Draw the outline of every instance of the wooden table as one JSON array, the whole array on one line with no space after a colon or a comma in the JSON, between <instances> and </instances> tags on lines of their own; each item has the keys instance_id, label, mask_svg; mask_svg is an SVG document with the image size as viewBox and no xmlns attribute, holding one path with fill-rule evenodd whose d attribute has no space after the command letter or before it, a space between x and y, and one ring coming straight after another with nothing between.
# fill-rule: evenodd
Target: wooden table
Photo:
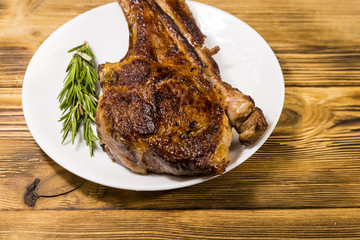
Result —
<instances>
[{"instance_id":1,"label":"wooden table","mask_svg":"<svg viewBox=\"0 0 360 240\"><path fill-rule=\"evenodd\" d=\"M276 53L283 70L286 88L285 104L281 118L272 135L256 154L232 171L216 179L194 186L176 190L156 192L137 192L115 189L88 182L69 194L51 198L39 198L34 207L25 206L23 199L26 187L37 178L41 180L50 175L58 173L63 170L39 148L28 130L23 114L21 100L22 83L26 68L32 56L43 41L55 30L69 20L86 11L112 1L108 0L61 0L0 0L0 239L64 238L173 239L222 239L245 238L263 239L274 238L360 238L360 2L356 0L268 0L198 0L205 3L229 12L247 23L262 35Z\"/></svg>"}]
</instances>

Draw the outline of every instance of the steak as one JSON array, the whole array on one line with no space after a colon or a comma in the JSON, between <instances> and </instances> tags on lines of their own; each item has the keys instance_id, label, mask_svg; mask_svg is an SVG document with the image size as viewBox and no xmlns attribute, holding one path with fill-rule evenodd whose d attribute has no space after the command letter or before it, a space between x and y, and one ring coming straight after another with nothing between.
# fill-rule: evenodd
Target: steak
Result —
<instances>
[{"instance_id":1,"label":"steak","mask_svg":"<svg viewBox=\"0 0 360 240\"><path fill-rule=\"evenodd\" d=\"M148 172L181 175L210 174L223 174L229 162L229 149L232 139L231 126L238 131L240 144L249 145L253 144L267 128L267 123L261 110L256 107L251 97L244 94L221 80L219 68L212 55L218 52L219 48L208 49L204 45L204 36L198 27L193 16L184 0L118 0L128 23L130 36L128 53L120 62L99 64L99 73L103 94L99 99L96 118L97 131L103 148L113 160L138 173L144 174Z\"/></svg>"}]
</instances>

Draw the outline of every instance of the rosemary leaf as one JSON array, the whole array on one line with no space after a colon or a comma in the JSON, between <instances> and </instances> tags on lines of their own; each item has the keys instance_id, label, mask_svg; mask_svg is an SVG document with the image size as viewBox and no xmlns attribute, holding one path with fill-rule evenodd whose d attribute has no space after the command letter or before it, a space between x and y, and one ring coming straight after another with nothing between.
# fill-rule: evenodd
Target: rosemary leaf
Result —
<instances>
[{"instance_id":1,"label":"rosemary leaf","mask_svg":"<svg viewBox=\"0 0 360 240\"><path fill-rule=\"evenodd\" d=\"M83 136L87 146L89 147L90 155L93 156L95 146L95 142L99 140L92 130L91 126L95 123L96 108L99 96L96 86L98 79L97 71L94 67L94 55L90 48L88 43L84 42L82 45L75 47L69 50L68 53L75 52L66 70L67 74L64 80L63 88L59 94L58 98L62 112L62 116L59 120L62 124L62 144L66 139L70 131L72 144L74 144L75 137L78 130L82 125L83 129Z\"/></svg>"}]
</instances>

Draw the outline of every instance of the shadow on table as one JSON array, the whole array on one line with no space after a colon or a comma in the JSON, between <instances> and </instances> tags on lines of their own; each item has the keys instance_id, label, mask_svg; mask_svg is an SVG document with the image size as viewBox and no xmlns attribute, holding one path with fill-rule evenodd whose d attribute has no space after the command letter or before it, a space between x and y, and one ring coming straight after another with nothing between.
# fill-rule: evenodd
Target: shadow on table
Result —
<instances>
[{"instance_id":1,"label":"shadow on table","mask_svg":"<svg viewBox=\"0 0 360 240\"><path fill-rule=\"evenodd\" d=\"M263 200L264 192L269 191L268 185L273 181L271 175L271 171L277 166L273 159L262 159L255 156L249 159L233 170L223 175L203 183L188 187L173 190L161 191L133 191L117 189L100 185L92 182L87 182L82 186L78 190L88 197L97 201L101 207L108 209L245 209L256 208L260 206ZM259 150L260 155L262 150Z\"/></svg>"}]
</instances>

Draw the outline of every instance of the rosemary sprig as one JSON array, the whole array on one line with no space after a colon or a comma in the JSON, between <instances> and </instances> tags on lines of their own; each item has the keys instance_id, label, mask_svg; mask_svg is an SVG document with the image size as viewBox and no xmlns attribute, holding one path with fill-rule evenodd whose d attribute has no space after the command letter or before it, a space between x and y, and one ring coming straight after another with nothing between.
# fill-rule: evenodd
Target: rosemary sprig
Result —
<instances>
[{"instance_id":1,"label":"rosemary sprig","mask_svg":"<svg viewBox=\"0 0 360 240\"><path fill-rule=\"evenodd\" d=\"M60 108L63 112L59 121L62 122L63 127L61 131L63 140L62 139L62 144L66 139L70 131L71 132L72 140L72 144L74 144L74 140L77 132L82 123L83 127L83 136L90 151L90 155L93 156L95 144L95 142L99 140L92 130L91 125L95 123L96 110L99 94L96 88L96 85L98 81L98 75L96 70L94 67L94 55L90 48L88 42L83 42L85 43L68 51L70 53L75 52L66 70L67 74L64 80L64 86L58 97L60 104Z\"/></svg>"}]
</instances>

